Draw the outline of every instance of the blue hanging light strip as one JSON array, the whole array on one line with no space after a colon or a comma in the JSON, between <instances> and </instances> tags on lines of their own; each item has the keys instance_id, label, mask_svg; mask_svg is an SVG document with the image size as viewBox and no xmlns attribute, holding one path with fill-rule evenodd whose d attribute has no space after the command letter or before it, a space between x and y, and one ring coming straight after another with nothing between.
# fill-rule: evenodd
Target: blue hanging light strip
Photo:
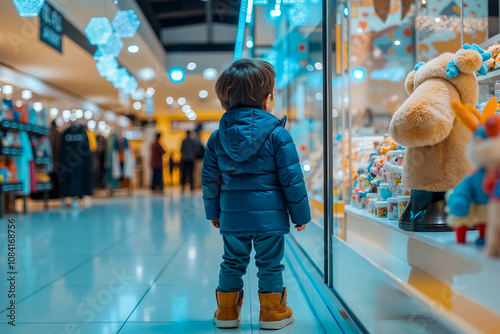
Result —
<instances>
[{"instance_id":1,"label":"blue hanging light strip","mask_svg":"<svg viewBox=\"0 0 500 334\"><path fill-rule=\"evenodd\" d=\"M39 15L41 10L45 3L45 0L13 0L13 2L18 12L21 17L35 17Z\"/></svg>"},{"instance_id":2,"label":"blue hanging light strip","mask_svg":"<svg viewBox=\"0 0 500 334\"><path fill-rule=\"evenodd\" d=\"M234 61L236 61L242 58L243 49L246 23L247 12L247 8L249 0L242 0L241 3L239 16L238 23L237 33L235 45L234 57Z\"/></svg>"}]
</instances>

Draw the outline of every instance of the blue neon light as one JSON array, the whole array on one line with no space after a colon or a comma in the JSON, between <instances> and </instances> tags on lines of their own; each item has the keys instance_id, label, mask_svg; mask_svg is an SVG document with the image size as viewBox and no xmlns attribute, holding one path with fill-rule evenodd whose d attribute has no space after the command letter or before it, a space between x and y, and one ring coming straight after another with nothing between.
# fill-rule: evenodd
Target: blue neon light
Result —
<instances>
[{"instance_id":1,"label":"blue neon light","mask_svg":"<svg viewBox=\"0 0 500 334\"><path fill-rule=\"evenodd\" d=\"M366 74L365 69L358 67L360 68L354 68L352 71L353 78L359 81L363 81L365 78Z\"/></svg>"},{"instance_id":2,"label":"blue neon light","mask_svg":"<svg viewBox=\"0 0 500 334\"><path fill-rule=\"evenodd\" d=\"M174 83L180 83L184 81L185 77L185 71L181 68L174 68L170 70L169 74L170 80Z\"/></svg>"},{"instance_id":3,"label":"blue neon light","mask_svg":"<svg viewBox=\"0 0 500 334\"><path fill-rule=\"evenodd\" d=\"M245 29L247 12L248 0L242 0L241 3L239 17L238 22L237 35L236 39L234 57L234 61L241 59L242 57L244 42Z\"/></svg>"}]
</instances>

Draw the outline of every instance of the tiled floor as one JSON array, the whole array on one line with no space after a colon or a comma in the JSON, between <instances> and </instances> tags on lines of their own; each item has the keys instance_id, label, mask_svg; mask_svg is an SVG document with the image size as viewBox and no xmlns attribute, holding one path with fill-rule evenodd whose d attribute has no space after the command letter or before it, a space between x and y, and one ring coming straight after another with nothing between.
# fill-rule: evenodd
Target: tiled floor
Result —
<instances>
[{"instance_id":1,"label":"tiled floor","mask_svg":"<svg viewBox=\"0 0 500 334\"><path fill-rule=\"evenodd\" d=\"M0 259L3 275L0 280L0 304L3 311L0 315L0 334L35 333L39 334L82 333L101 334L122 333L259 333L258 321L259 305L257 294L256 268L252 262L245 280L245 298L242 311L242 327L236 330L217 330L211 322L215 305L214 297L222 251L221 236L203 217L200 194L181 196L177 190L169 190L165 196L136 195L130 198L118 197L94 202L91 207L78 211L64 209L13 216L17 221L17 290L16 327L7 325L6 311L8 283L4 277L6 272L6 247L7 217L1 218L6 224L0 224ZM289 290L289 303L295 311L295 324L274 333L323 333L310 309L292 273L287 269L284 276Z\"/></svg>"}]
</instances>

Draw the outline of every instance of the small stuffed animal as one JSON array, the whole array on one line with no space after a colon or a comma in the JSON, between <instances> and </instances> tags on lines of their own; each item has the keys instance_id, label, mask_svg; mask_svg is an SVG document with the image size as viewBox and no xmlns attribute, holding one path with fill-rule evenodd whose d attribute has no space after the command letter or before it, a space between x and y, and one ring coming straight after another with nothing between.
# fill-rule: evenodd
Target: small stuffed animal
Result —
<instances>
[{"instance_id":1,"label":"small stuffed animal","mask_svg":"<svg viewBox=\"0 0 500 334\"><path fill-rule=\"evenodd\" d=\"M487 52L491 53L492 57L492 58L496 58L500 53L500 46L499 44L496 44L489 46L486 52Z\"/></svg>"},{"instance_id":2,"label":"small stuffed animal","mask_svg":"<svg viewBox=\"0 0 500 334\"><path fill-rule=\"evenodd\" d=\"M490 256L500 256L500 200L500 152L500 123L500 116L495 115L498 100L492 97L487 103L482 114L470 105L465 105L455 100L452 104L452 108L461 122L470 130L474 132L473 137L467 146L467 156L477 169L466 177L448 196L448 207L449 211L448 224L453 227L456 233L457 243L465 243L465 239L468 228L476 225L479 231L479 239L475 242L479 245L484 244L485 235L487 236L485 251ZM488 223L488 234L485 233L486 223ZM497 210L495 214L492 210Z\"/></svg>"},{"instance_id":3,"label":"small stuffed animal","mask_svg":"<svg viewBox=\"0 0 500 334\"><path fill-rule=\"evenodd\" d=\"M496 57L495 60L495 69L496 69L500 68L500 55Z\"/></svg>"},{"instance_id":4,"label":"small stuffed animal","mask_svg":"<svg viewBox=\"0 0 500 334\"><path fill-rule=\"evenodd\" d=\"M490 58L492 59L487 60L485 63L487 70L490 71L494 70L496 67L496 59L494 58Z\"/></svg>"},{"instance_id":5,"label":"small stuffed animal","mask_svg":"<svg viewBox=\"0 0 500 334\"><path fill-rule=\"evenodd\" d=\"M392 137L387 136L381 144L380 147L380 155L384 156L385 155L390 151L392 151L398 149L398 144L394 141Z\"/></svg>"}]
</instances>

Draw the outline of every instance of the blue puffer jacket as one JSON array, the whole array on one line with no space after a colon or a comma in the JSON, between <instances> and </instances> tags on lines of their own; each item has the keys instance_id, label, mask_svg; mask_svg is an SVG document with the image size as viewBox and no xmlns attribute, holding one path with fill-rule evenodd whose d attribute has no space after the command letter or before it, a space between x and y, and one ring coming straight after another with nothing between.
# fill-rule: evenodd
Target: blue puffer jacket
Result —
<instances>
[{"instance_id":1,"label":"blue puffer jacket","mask_svg":"<svg viewBox=\"0 0 500 334\"><path fill-rule=\"evenodd\" d=\"M226 112L220 120L219 129L212 134L208 142L205 154L202 173L203 195L207 220L220 219L220 231L222 235L235 236L262 234L282 235L289 232L289 214L294 224L301 225L308 223L311 218L307 194L297 152L291 136L284 126L286 119L282 121L265 111L251 108L236 108Z\"/></svg>"}]
</instances>

